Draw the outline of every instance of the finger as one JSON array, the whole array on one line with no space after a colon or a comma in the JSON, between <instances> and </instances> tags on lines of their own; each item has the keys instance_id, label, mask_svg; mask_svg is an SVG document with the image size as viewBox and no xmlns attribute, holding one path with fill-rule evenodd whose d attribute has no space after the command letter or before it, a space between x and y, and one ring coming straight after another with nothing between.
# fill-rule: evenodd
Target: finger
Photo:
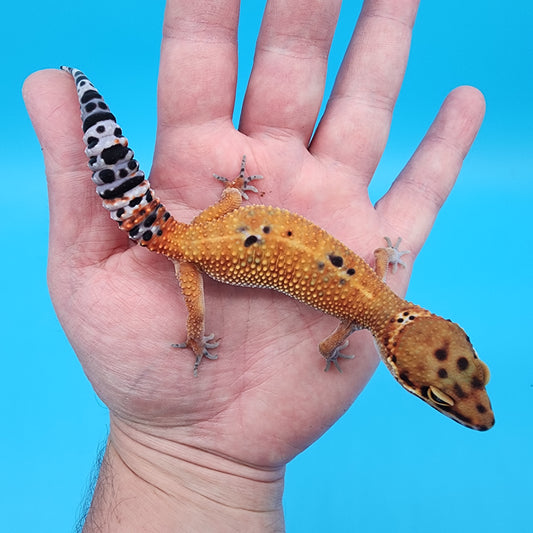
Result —
<instances>
[{"instance_id":1,"label":"finger","mask_svg":"<svg viewBox=\"0 0 533 533\"><path fill-rule=\"evenodd\" d=\"M333 91L310 148L313 153L334 159L350 168L363 180L369 182L383 152L388 137L393 110L402 82L408 58L412 31L418 6L418 0L365 0L356 28L334 86Z\"/></svg>"},{"instance_id":2,"label":"finger","mask_svg":"<svg viewBox=\"0 0 533 533\"><path fill-rule=\"evenodd\" d=\"M464 159L468 152L482 123L485 109L485 102L483 96L477 89L470 87L459 87L450 93L443 104L435 120L411 159L384 197L376 204L376 208L401 235L408 239L411 247L418 251L428 234L437 214L452 188L458 175Z\"/></svg>"},{"instance_id":3,"label":"finger","mask_svg":"<svg viewBox=\"0 0 533 533\"><path fill-rule=\"evenodd\" d=\"M329 51L341 2L337 0L308 0L297 2L288 2L284 0L268 0L257 44L256 53L242 112L240 128L245 134L256 136L264 133L281 136L295 136L307 145L313 130L323 97Z\"/></svg>"},{"instance_id":4,"label":"finger","mask_svg":"<svg viewBox=\"0 0 533 533\"><path fill-rule=\"evenodd\" d=\"M158 89L158 118L160 127L181 128L186 130L192 126L223 118L231 121L233 111L237 71L237 35L239 8L239 0L211 0L200 2L195 2L188 0L168 0L165 12Z\"/></svg>"},{"instance_id":5,"label":"finger","mask_svg":"<svg viewBox=\"0 0 533 533\"><path fill-rule=\"evenodd\" d=\"M76 260L82 263L96 262L107 257L119 247L127 247L128 238L117 229L109 216L101 206L101 202L96 194L84 150L79 105L73 79L65 73L58 70L44 70L32 74L25 82L23 88L23 96L33 125L42 148L48 184L50 212L50 258L60 260L65 252L75 250L77 254Z\"/></svg>"}]
</instances>

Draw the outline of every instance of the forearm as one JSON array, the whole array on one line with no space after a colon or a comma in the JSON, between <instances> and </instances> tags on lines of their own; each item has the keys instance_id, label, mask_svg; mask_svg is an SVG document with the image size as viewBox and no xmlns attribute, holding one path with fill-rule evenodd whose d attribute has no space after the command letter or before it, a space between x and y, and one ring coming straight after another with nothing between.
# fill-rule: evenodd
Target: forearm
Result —
<instances>
[{"instance_id":1,"label":"forearm","mask_svg":"<svg viewBox=\"0 0 533 533\"><path fill-rule=\"evenodd\" d=\"M222 532L254 531L263 532L284 532L283 510L281 505L284 469L266 471L235 463L227 459L208 454L203 451L169 442L167 447L160 448L161 439L143 435L140 439L122 431L117 425L112 423L110 434L90 509L83 529L84 533L103 532L191 532L203 531Z\"/></svg>"}]
</instances>

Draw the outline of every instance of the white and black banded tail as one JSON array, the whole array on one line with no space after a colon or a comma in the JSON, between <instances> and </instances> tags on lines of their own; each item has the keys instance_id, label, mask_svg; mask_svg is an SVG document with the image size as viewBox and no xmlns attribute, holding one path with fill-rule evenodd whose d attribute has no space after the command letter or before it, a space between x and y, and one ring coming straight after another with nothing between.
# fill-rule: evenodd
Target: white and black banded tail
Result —
<instances>
[{"instance_id":1,"label":"white and black banded tail","mask_svg":"<svg viewBox=\"0 0 533 533\"><path fill-rule=\"evenodd\" d=\"M129 236L140 244L155 249L159 248L155 241L163 235L166 225L174 220L155 196L138 163L134 158L134 153L128 146L128 141L102 97L85 75L78 69L62 66L61 69L71 74L75 80L80 106L86 154L89 159L88 164L93 173L91 178L96 185L96 190L103 201L103 206L110 211L110 215Z\"/></svg>"}]
</instances>

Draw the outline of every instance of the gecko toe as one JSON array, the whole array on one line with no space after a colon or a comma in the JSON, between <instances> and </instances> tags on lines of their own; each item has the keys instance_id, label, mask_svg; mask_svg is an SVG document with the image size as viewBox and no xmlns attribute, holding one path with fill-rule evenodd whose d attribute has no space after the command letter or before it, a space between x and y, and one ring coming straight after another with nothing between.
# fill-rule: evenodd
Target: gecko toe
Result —
<instances>
[{"instance_id":1,"label":"gecko toe","mask_svg":"<svg viewBox=\"0 0 533 533\"><path fill-rule=\"evenodd\" d=\"M342 374L342 371L339 364L338 359L354 359L355 355L347 355L342 353L341 350L345 349L348 346L349 342L347 339L343 344L335 348L331 354L331 355L326 358L326 365L323 371L327 372L332 363L338 371Z\"/></svg>"}]
</instances>

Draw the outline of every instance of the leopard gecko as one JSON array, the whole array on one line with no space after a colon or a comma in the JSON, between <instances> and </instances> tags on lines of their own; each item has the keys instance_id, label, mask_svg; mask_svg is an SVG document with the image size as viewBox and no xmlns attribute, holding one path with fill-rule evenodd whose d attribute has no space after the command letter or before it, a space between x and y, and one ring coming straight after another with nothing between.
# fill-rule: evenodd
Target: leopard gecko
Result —
<instances>
[{"instance_id":1,"label":"leopard gecko","mask_svg":"<svg viewBox=\"0 0 533 533\"><path fill-rule=\"evenodd\" d=\"M387 246L375 250L375 269L344 245L309 220L281 208L259 205L241 206L242 198L247 199L247 191L258 192L251 182L261 176L245 177L244 158L239 176L233 182L221 177L224 187L220 200L203 211L188 224L176 221L154 194L115 118L94 86L79 69L60 67L74 77L80 103L83 134L89 166L96 189L111 217L138 244L168 257L173 261L188 312L186 341L172 346L191 349L195 356L194 376L203 358L217 359L211 351L219 345L212 335L206 335L204 329L204 302L202 273L227 284L275 289L341 320L335 331L319 344L319 351L326 361L326 370L332 364L339 368L339 358L352 358L344 353L350 333L364 328L372 333L381 358L396 380L406 389L448 417L470 428L483 431L493 427L494 417L485 387L489 379L489 368L479 359L467 335L459 326L397 296L383 281L390 265L403 264L398 246L387 240Z\"/></svg>"}]
</instances>

